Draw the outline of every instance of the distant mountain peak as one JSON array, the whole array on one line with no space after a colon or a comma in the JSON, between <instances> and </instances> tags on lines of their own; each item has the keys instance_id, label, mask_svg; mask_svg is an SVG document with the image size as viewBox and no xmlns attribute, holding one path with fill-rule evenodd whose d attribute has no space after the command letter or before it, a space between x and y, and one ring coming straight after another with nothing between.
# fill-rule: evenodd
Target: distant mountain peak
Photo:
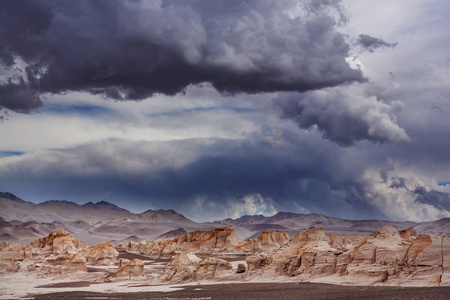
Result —
<instances>
[{"instance_id":1,"label":"distant mountain peak","mask_svg":"<svg viewBox=\"0 0 450 300\"><path fill-rule=\"evenodd\" d=\"M116 205L106 201L103 200L96 203L90 202L86 203L81 206L87 208L100 209L98 210L107 208L112 210L129 212L129 211Z\"/></svg>"},{"instance_id":2,"label":"distant mountain peak","mask_svg":"<svg viewBox=\"0 0 450 300\"><path fill-rule=\"evenodd\" d=\"M44 206L80 206L76 203L71 201L63 200L49 200L42 202L37 205Z\"/></svg>"},{"instance_id":3,"label":"distant mountain peak","mask_svg":"<svg viewBox=\"0 0 450 300\"><path fill-rule=\"evenodd\" d=\"M7 192L0 192L0 198L6 199L18 202L27 202L22 199L18 197L11 193Z\"/></svg>"}]
</instances>

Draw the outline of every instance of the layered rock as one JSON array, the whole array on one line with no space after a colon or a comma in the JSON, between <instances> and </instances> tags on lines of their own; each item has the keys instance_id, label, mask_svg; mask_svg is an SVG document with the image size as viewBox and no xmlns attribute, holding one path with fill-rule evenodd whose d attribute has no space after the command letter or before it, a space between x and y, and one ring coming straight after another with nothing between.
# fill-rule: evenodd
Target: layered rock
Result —
<instances>
[{"instance_id":1,"label":"layered rock","mask_svg":"<svg viewBox=\"0 0 450 300\"><path fill-rule=\"evenodd\" d=\"M216 251L231 250L239 244L239 243L234 227L230 226L222 228L217 228L213 230L209 231L196 231L192 232L184 233L178 236L175 240L176 245L178 250L185 251L198 250L211 250Z\"/></svg>"},{"instance_id":2,"label":"layered rock","mask_svg":"<svg viewBox=\"0 0 450 300\"><path fill-rule=\"evenodd\" d=\"M117 269L107 273L104 278L104 282L109 282L118 280L122 280L126 279L130 280L141 279L145 278L144 264L143 260L135 259L130 261L128 260L123 260L121 266Z\"/></svg>"},{"instance_id":3,"label":"layered rock","mask_svg":"<svg viewBox=\"0 0 450 300\"><path fill-rule=\"evenodd\" d=\"M243 244L240 248L247 252L255 253L260 251L272 249L276 249L280 248L289 243L290 239L289 235L285 232L281 231L262 231L259 236L256 240L251 240Z\"/></svg>"},{"instance_id":4,"label":"layered rock","mask_svg":"<svg viewBox=\"0 0 450 300\"><path fill-rule=\"evenodd\" d=\"M2 245L0 252L0 267L2 270L15 271L22 269L33 271L38 270L45 273L80 272L87 272L87 264L108 265L117 263L119 254L112 244L105 242L95 246L81 249L82 243L76 239L67 232L62 230L58 230L49 234L47 237L36 240L27 246L15 244Z\"/></svg>"},{"instance_id":5,"label":"layered rock","mask_svg":"<svg viewBox=\"0 0 450 300\"><path fill-rule=\"evenodd\" d=\"M144 255L153 259L166 258L171 258L174 253L176 249L176 245L173 239L161 239L159 240L142 242L138 243L130 241L131 242L123 243L117 245L117 249L124 250L128 252Z\"/></svg>"},{"instance_id":6,"label":"layered rock","mask_svg":"<svg viewBox=\"0 0 450 300\"><path fill-rule=\"evenodd\" d=\"M247 278L252 278L260 276L270 277L283 275L288 276L298 276L300 280L313 280L324 281L324 276L333 277L333 282L353 284L373 284L377 283L392 284L407 284L434 285L449 284L450 256L450 235L418 235L412 228L399 232L391 226L385 226L375 233L361 239L354 237L348 239L327 235L322 228L316 228L300 233L291 240L288 245L277 251L266 251L248 256L246 260L248 267Z\"/></svg>"},{"instance_id":7,"label":"layered rock","mask_svg":"<svg viewBox=\"0 0 450 300\"><path fill-rule=\"evenodd\" d=\"M197 264L202 260L194 254L188 253L182 253L176 257L165 267L164 272L161 277L161 281L167 281L173 283L178 283L187 281L191 281L195 280L195 272Z\"/></svg>"},{"instance_id":8,"label":"layered rock","mask_svg":"<svg viewBox=\"0 0 450 300\"><path fill-rule=\"evenodd\" d=\"M109 265L118 263L119 258L119 253L111 243L107 242L103 242L95 246L88 247L84 249L77 253L78 256L83 256L88 264L101 265Z\"/></svg>"},{"instance_id":9,"label":"layered rock","mask_svg":"<svg viewBox=\"0 0 450 300\"><path fill-rule=\"evenodd\" d=\"M69 232L63 230L59 230L49 234L47 237L36 240L30 244L27 248L32 254L34 262L44 262L47 264L56 266L66 264L72 256L76 254L82 247L82 243L69 234Z\"/></svg>"},{"instance_id":10,"label":"layered rock","mask_svg":"<svg viewBox=\"0 0 450 300\"><path fill-rule=\"evenodd\" d=\"M154 259L161 258L170 258L177 253L182 252L188 252L192 251L200 253L212 253L234 251L239 244L235 230L232 226L221 228L217 228L210 231L196 231L184 233L173 239L166 239L137 243L134 242L122 243L118 245L118 249L123 249L129 252L135 253L147 256Z\"/></svg>"},{"instance_id":11,"label":"layered rock","mask_svg":"<svg viewBox=\"0 0 450 300\"><path fill-rule=\"evenodd\" d=\"M181 253L167 265L160 279L172 283L177 283L193 281L212 280L235 280L241 277L237 272L233 270L232 265L227 261L219 258L209 257L203 260L191 253Z\"/></svg>"},{"instance_id":12,"label":"layered rock","mask_svg":"<svg viewBox=\"0 0 450 300\"><path fill-rule=\"evenodd\" d=\"M79 253L77 253L69 259L67 263L63 265L61 271L73 273L74 272L87 272L87 262L85 257Z\"/></svg>"}]
</instances>

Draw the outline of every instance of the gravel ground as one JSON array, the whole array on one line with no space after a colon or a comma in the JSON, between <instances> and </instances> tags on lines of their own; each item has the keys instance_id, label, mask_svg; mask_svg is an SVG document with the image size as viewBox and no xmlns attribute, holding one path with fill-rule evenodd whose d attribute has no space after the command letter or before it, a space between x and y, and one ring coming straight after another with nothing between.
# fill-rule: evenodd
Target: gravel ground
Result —
<instances>
[{"instance_id":1,"label":"gravel ground","mask_svg":"<svg viewBox=\"0 0 450 300\"><path fill-rule=\"evenodd\" d=\"M80 292L70 292L41 295L35 296L35 300L54 299L247 299L268 299L272 300L279 299L306 299L310 300L321 299L338 299L342 300L355 299L387 299L391 300L396 299L420 300L429 299L450 299L450 287L429 287L425 288L405 287L374 287L352 286L341 286L325 284L301 283L245 283L241 284L228 284L206 285L189 286L177 291L171 292L137 293L115 293L111 294Z\"/></svg>"}]
</instances>

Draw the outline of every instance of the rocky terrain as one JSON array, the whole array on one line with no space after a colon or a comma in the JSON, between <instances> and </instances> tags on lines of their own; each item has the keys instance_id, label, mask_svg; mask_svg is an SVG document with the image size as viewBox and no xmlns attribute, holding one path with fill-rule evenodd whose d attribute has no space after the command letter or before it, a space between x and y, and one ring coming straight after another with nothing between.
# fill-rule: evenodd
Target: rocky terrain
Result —
<instances>
[{"instance_id":1,"label":"rocky terrain","mask_svg":"<svg viewBox=\"0 0 450 300\"><path fill-rule=\"evenodd\" d=\"M148 210L140 214L135 214L107 202L91 203L80 205L65 201L50 201L39 204L28 202L7 193L0 193L0 294L8 298L42 293L65 287L70 290L89 287L93 291L123 292L136 291L137 287L149 290L172 285L220 282L248 283L255 282L297 282L328 283L340 285L401 286L450 286L450 219L419 223L371 220L367 221L348 220L312 214L279 213L271 217L250 216L207 223L197 223L172 210Z\"/></svg>"},{"instance_id":2,"label":"rocky terrain","mask_svg":"<svg viewBox=\"0 0 450 300\"><path fill-rule=\"evenodd\" d=\"M393 226L384 226L374 233L367 236L352 235L348 236L340 236L333 234L326 234L323 226L302 232L291 238L283 231L265 231L256 239L252 239L239 243L236 238L234 228L230 226L207 232L194 232L181 235L177 238L139 243L131 242L121 244L117 246L128 251L154 257L166 257L175 256L174 260L168 264L162 278L173 283L202 279L211 276L204 274L206 270L228 280L246 280L263 278L279 278L294 277L301 281L311 281L363 285L381 284L394 285L450 285L450 234L438 235L419 235L413 227L399 232ZM240 262L234 270L226 258L245 254L245 261ZM198 257L207 257L208 261L202 260Z\"/></svg>"},{"instance_id":3,"label":"rocky terrain","mask_svg":"<svg viewBox=\"0 0 450 300\"><path fill-rule=\"evenodd\" d=\"M38 283L43 277L66 282L86 280L93 283L112 284L125 281L139 282L144 285L159 285L195 282L262 282L266 281L285 282L316 282L346 285L419 286L450 286L450 234L428 235L419 235L415 229L411 228L400 231L391 226L384 226L374 233L364 236L355 235L343 236L327 233L322 226L301 232L291 238L288 234L282 231L263 231L258 238L239 241L234 227L228 226L208 231L196 231L183 233L176 237L151 241L119 243L115 246L106 241L94 246L86 246L64 230L55 231L26 245L3 242L0 245L0 278L5 282L14 274L22 274L21 279L31 274ZM142 259L128 259L119 257L119 252L139 255ZM0 293L8 293L12 287L1 284ZM160 271L156 271L152 262L161 261Z\"/></svg>"}]
</instances>

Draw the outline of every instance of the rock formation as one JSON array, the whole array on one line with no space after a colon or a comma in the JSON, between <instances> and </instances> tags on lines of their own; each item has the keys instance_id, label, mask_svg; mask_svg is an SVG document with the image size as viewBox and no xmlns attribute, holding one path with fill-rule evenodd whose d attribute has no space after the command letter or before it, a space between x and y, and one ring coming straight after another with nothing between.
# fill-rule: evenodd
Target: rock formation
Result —
<instances>
[{"instance_id":1,"label":"rock formation","mask_svg":"<svg viewBox=\"0 0 450 300\"><path fill-rule=\"evenodd\" d=\"M95 246L88 247L84 249L77 253L77 255L83 256L87 263L97 265L109 265L118 263L119 256L118 252L112 244L108 242L104 242Z\"/></svg>"},{"instance_id":2,"label":"rock formation","mask_svg":"<svg viewBox=\"0 0 450 300\"><path fill-rule=\"evenodd\" d=\"M425 286L450 285L450 234L442 235L419 235L412 227L399 232L392 226L384 226L374 233L364 237L353 235L344 237L333 234L326 234L324 228L320 227L301 232L290 239L286 233L279 231L263 231L257 239L239 243L234 228L230 226L209 231L197 231L181 234L176 238L137 243L131 242L118 245L121 249L157 258L173 258L164 269L159 282L177 283L210 280L228 280L232 281L251 280L293 277L300 281L324 282L343 284L368 285L410 285ZM138 260L119 259L119 254L112 244L106 242L90 247L85 247L66 231L56 231L43 238L39 239L27 245L0 243L0 272L44 272L50 274L87 272L87 265L118 265L117 269L108 273L102 278L106 281L133 279L143 279L150 280L154 275L146 277L144 261ZM231 263L226 260L230 256L245 258L245 262L235 261Z\"/></svg>"},{"instance_id":3,"label":"rock formation","mask_svg":"<svg viewBox=\"0 0 450 300\"><path fill-rule=\"evenodd\" d=\"M243 244L241 248L245 251L253 253L263 251L261 250L277 249L289 243L290 239L289 235L285 232L281 231L262 231L258 238L255 240L250 240Z\"/></svg>"},{"instance_id":4,"label":"rock formation","mask_svg":"<svg viewBox=\"0 0 450 300\"><path fill-rule=\"evenodd\" d=\"M170 258L177 253L182 252L188 252L192 251L198 253L214 253L232 251L240 247L235 230L232 226L222 228L217 228L210 231L196 231L184 233L173 239L164 239L139 243L132 242L122 243L117 246L118 249L123 249L130 252L147 256L155 259L160 258Z\"/></svg>"},{"instance_id":5,"label":"rock formation","mask_svg":"<svg viewBox=\"0 0 450 300\"><path fill-rule=\"evenodd\" d=\"M123 260L121 266L117 269L107 273L104 278L104 282L109 282L119 280L123 280L125 279L132 280L145 278L144 264L143 260L135 259L130 261L128 260Z\"/></svg>"},{"instance_id":6,"label":"rock formation","mask_svg":"<svg viewBox=\"0 0 450 300\"><path fill-rule=\"evenodd\" d=\"M177 283L193 281L210 280L235 280L240 278L237 272L234 271L230 263L226 260L210 257L203 260L191 253L181 253L168 264L165 269L163 274L160 279L172 283Z\"/></svg>"},{"instance_id":7,"label":"rock formation","mask_svg":"<svg viewBox=\"0 0 450 300\"><path fill-rule=\"evenodd\" d=\"M49 234L47 237L38 239L31 243L27 246L18 244L2 244L0 252L0 269L8 271L18 271L22 269L30 271L40 271L45 273L82 272L87 272L87 264L108 265L117 263L119 254L112 244L105 242L95 246L83 248L81 241L77 240L66 231L59 230Z\"/></svg>"},{"instance_id":8,"label":"rock formation","mask_svg":"<svg viewBox=\"0 0 450 300\"><path fill-rule=\"evenodd\" d=\"M326 280L327 275L331 282L353 284L409 284L432 285L450 284L449 279L450 262L448 258L450 253L450 235L417 235L413 229L408 229L399 233L396 229L390 226L385 226L375 233L361 239L355 238L348 240L327 236L322 228L316 228L298 234L284 247L278 251L265 251L246 257L248 267L247 278L254 278L260 276L296 276L301 280Z\"/></svg>"}]
</instances>

